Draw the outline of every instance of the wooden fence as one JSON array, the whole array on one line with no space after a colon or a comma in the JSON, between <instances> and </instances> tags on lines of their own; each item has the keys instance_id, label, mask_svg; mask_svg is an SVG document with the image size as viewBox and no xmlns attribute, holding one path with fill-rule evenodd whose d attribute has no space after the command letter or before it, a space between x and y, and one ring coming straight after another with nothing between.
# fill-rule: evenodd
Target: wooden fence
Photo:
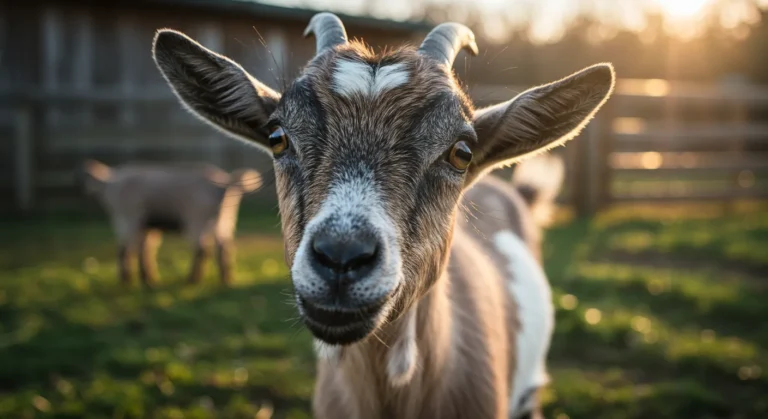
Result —
<instances>
[{"instance_id":1,"label":"wooden fence","mask_svg":"<svg viewBox=\"0 0 768 419\"><path fill-rule=\"evenodd\" d=\"M58 90L56 94L43 95L31 92L0 105L0 133L6 132L11 138L12 151L3 163L10 164L5 177L13 182L0 182L0 186L13 190L15 208L22 211L79 208L84 198L78 179L79 171L84 159L97 159L108 164L119 164L132 161L176 162L181 161L205 161L229 170L241 167L254 167L264 172L272 170L268 156L254 148L225 138L219 133L203 124L182 110L177 100L170 92L132 93L101 91L83 93ZM134 111L142 117L122 122L120 118L99 118L99 113L115 113L126 109ZM80 113L88 108L89 114ZM90 119L85 124L83 117Z\"/></svg>"},{"instance_id":2,"label":"wooden fence","mask_svg":"<svg viewBox=\"0 0 768 419\"><path fill-rule=\"evenodd\" d=\"M768 89L751 86L706 87L671 83L659 80L620 80L612 98L578 138L555 152L564 154L568 175L561 201L587 215L612 203L629 201L720 200L768 198L768 121L768 99ZM22 211L76 205L83 200L76 182L76 169L84 158L96 158L112 164L135 160L205 160L229 169L248 166L267 172L271 170L269 159L259 151L237 142L225 140L220 134L181 111L179 105L168 89L70 91L57 88L55 93L28 91L0 97L0 133L13 141L1 141L4 158L0 165L5 167L0 184L13 199L12 206ZM523 89L493 86L476 86L469 92L480 106L508 99ZM119 113L129 109L133 118L99 118L100 113ZM269 187L265 192L265 200L275 200Z\"/></svg>"},{"instance_id":3,"label":"wooden fence","mask_svg":"<svg viewBox=\"0 0 768 419\"><path fill-rule=\"evenodd\" d=\"M726 202L738 199L768 199L768 88L738 83L718 85L703 85L655 80L618 80L614 95L580 136L561 151L566 159L568 178L561 202L575 206L581 213L588 214L616 202L713 200ZM480 104L494 103L522 90L495 86L483 86L473 89L472 94Z\"/></svg>"}]
</instances>

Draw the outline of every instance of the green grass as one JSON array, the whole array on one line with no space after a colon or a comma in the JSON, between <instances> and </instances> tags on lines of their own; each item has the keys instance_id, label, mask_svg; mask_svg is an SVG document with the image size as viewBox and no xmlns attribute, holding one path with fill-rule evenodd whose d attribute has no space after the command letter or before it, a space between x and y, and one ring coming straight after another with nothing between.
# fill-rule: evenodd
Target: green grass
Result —
<instances>
[{"instance_id":1,"label":"green grass","mask_svg":"<svg viewBox=\"0 0 768 419\"><path fill-rule=\"evenodd\" d=\"M75 417L189 417L308 418L314 371L310 337L295 321L276 217L243 217L238 234L238 277L233 289L219 288L213 265L201 286L183 285L190 256L182 241L168 236L160 252L161 284L155 291L144 291L136 284L126 289L117 283L113 238L104 220L60 217L0 223L0 411L0 418ZM545 257L557 307L557 327L549 361L553 382L544 399L547 418L739 418L768 417L768 237L768 206L760 204L727 209L716 205L616 208L591 219L578 219L560 223L546 234Z\"/></svg>"},{"instance_id":2,"label":"green grass","mask_svg":"<svg viewBox=\"0 0 768 419\"><path fill-rule=\"evenodd\" d=\"M768 206L759 205L731 208L715 205L683 205L616 208L590 220L577 220L549 230L545 247L547 271L553 284L558 309L556 331L549 362L554 382L547 395L547 413L554 418L743 418L768 417L768 323L762 320L768 316Z\"/></svg>"}]
</instances>

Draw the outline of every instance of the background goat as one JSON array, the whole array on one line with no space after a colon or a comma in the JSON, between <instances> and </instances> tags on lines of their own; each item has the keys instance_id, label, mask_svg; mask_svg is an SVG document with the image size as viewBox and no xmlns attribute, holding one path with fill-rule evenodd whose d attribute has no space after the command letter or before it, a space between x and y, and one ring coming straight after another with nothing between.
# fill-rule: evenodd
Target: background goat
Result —
<instances>
[{"instance_id":1,"label":"background goat","mask_svg":"<svg viewBox=\"0 0 768 419\"><path fill-rule=\"evenodd\" d=\"M317 418L497 418L528 415L537 410L532 396L543 383L544 365L552 327L552 306L548 285L525 227L534 223L522 197L506 183L483 177L489 171L573 139L609 97L615 83L612 65L595 65L554 83L528 90L508 102L476 111L451 70L456 54L464 47L477 54L473 33L462 24L448 23L437 26L417 49L404 48L377 54L361 43L349 41L339 18L323 12L312 18L306 33L316 36L317 54L282 95L251 77L242 67L176 31L162 29L155 38L154 57L161 72L186 107L208 123L234 137L272 152L286 252L301 318L317 340L320 356L313 408ZM484 200L500 213L489 214L478 227L456 215L465 190L469 200ZM527 187L552 195L539 187L552 173L546 164Z\"/></svg>"},{"instance_id":2,"label":"background goat","mask_svg":"<svg viewBox=\"0 0 768 419\"><path fill-rule=\"evenodd\" d=\"M113 168L93 160L87 160L84 166L86 175L85 186L87 193L97 198L108 213L118 240L119 252L119 276L124 283L130 282L131 273L130 264L134 255L138 252L140 276L145 285L150 286L158 279L155 258L162 231L180 232L194 248L194 255L188 281L195 284L201 279L206 261L215 242L221 281L226 284L231 282L233 275L232 267L234 247L233 240L240 201L243 194L258 189L261 184L261 176L251 169L241 169L230 174L212 165L194 164L165 165L131 164Z\"/></svg>"}]
</instances>

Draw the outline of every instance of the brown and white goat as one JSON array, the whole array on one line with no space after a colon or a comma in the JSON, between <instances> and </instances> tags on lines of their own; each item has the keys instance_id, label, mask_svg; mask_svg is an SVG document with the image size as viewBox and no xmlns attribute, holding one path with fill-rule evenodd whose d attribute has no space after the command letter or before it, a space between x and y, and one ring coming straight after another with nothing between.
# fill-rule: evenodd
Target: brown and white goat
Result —
<instances>
[{"instance_id":1,"label":"brown and white goat","mask_svg":"<svg viewBox=\"0 0 768 419\"><path fill-rule=\"evenodd\" d=\"M257 189L261 184L261 176L251 169L241 169L230 174L212 165L190 164L169 165L137 164L110 167L94 160L87 160L84 166L86 176L85 183L86 192L97 198L109 214L118 242L118 262L119 274L122 282L129 283L131 275L130 264L134 254L138 253L140 277L146 286L151 286L157 279L155 255L163 231L182 233L195 250L188 282L198 283L204 271L205 262L215 242L221 281L226 284L231 282L233 274L233 241L239 206L243 194Z\"/></svg>"},{"instance_id":2,"label":"brown and white goat","mask_svg":"<svg viewBox=\"0 0 768 419\"><path fill-rule=\"evenodd\" d=\"M483 174L574 138L609 97L615 81L611 64L597 64L556 82L525 91L510 101L476 111L451 70L456 55L462 47L478 53L471 30L462 25L450 22L436 26L418 49L407 47L376 54L360 42L350 42L339 18L322 12L312 18L305 33L316 36L317 54L281 95L247 74L239 64L207 49L180 32L159 30L154 42L154 57L159 69L183 104L201 119L235 138L272 152L286 252L300 317L316 339L320 359L313 408L316 418L506 418L536 414L535 393L545 382L545 361L553 325L551 293L537 256L531 210L512 186ZM458 212L463 198L465 206L474 201L494 211L473 222ZM528 190L549 181L556 174L547 169L528 177Z\"/></svg>"}]
</instances>

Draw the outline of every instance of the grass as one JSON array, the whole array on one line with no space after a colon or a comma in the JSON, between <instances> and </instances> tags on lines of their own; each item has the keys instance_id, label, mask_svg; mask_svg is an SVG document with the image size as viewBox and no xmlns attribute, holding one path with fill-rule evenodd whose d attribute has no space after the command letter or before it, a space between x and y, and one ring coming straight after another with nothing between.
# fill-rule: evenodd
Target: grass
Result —
<instances>
[{"instance_id":1,"label":"grass","mask_svg":"<svg viewBox=\"0 0 768 419\"><path fill-rule=\"evenodd\" d=\"M0 225L0 377L0 418L66 417L157 417L308 418L314 371L310 337L295 321L276 217L242 218L239 231L237 284L229 290L219 287L212 265L204 284L196 287L183 286L190 255L181 241L168 236L160 252L161 286L146 293L138 285L125 289L117 283L112 235L103 219L41 219ZM616 208L589 219L566 220L547 232L545 256L557 308L557 328L549 361L553 383L544 396L547 418L745 418L768 417L768 305L768 205L758 204L727 209L716 205Z\"/></svg>"}]
</instances>

